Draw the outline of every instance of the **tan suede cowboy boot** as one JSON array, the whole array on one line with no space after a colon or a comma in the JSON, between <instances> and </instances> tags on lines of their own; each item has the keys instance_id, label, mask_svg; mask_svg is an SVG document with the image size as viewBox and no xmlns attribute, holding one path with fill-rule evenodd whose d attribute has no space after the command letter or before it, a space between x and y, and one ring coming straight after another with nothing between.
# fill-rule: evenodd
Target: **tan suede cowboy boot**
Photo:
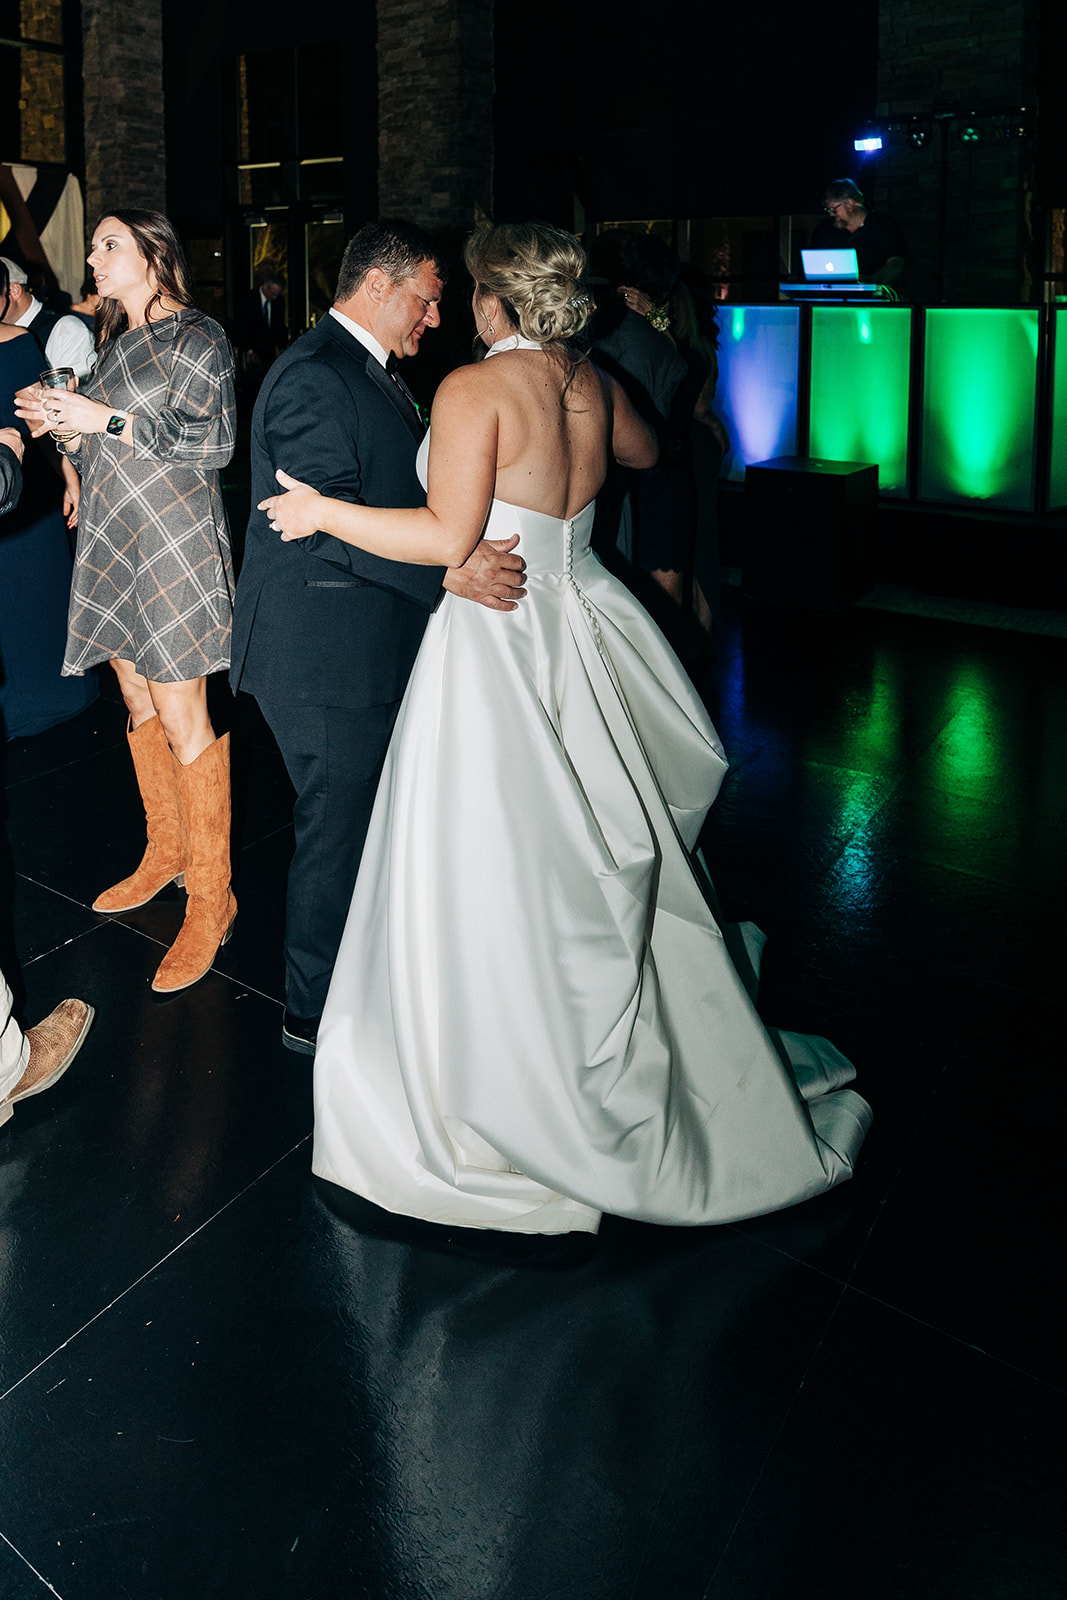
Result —
<instances>
[{"instance_id":1,"label":"tan suede cowboy boot","mask_svg":"<svg viewBox=\"0 0 1067 1600\"><path fill-rule=\"evenodd\" d=\"M172 880L181 886L188 859L188 846L170 747L157 715L126 734L145 811L148 841L141 863L132 875L99 895L92 905L95 911L109 913L131 910L145 904Z\"/></svg>"},{"instance_id":2,"label":"tan suede cowboy boot","mask_svg":"<svg viewBox=\"0 0 1067 1600\"><path fill-rule=\"evenodd\" d=\"M185 874L188 909L179 935L157 971L151 988L165 994L191 986L209 970L219 947L229 939L238 906L230 889L230 815L229 734L216 740L186 767L172 757L187 829L189 856Z\"/></svg>"}]
</instances>

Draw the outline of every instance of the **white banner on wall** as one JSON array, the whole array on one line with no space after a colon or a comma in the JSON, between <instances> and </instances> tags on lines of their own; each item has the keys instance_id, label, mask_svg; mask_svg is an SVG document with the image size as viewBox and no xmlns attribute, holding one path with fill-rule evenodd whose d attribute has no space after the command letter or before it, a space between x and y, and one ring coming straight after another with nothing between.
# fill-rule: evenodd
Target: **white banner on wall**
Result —
<instances>
[{"instance_id":1,"label":"white banner on wall","mask_svg":"<svg viewBox=\"0 0 1067 1600\"><path fill-rule=\"evenodd\" d=\"M77 178L23 165L0 167L0 253L22 262L28 269L36 264L50 268L60 286L76 301L81 300L80 287L87 273L83 200Z\"/></svg>"}]
</instances>

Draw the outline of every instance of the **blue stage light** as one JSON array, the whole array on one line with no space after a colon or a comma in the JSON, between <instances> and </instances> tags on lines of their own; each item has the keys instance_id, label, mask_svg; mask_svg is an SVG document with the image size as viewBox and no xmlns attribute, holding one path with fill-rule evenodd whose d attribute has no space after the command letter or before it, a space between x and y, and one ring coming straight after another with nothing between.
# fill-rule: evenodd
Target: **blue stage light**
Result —
<instances>
[{"instance_id":1,"label":"blue stage light","mask_svg":"<svg viewBox=\"0 0 1067 1600\"><path fill-rule=\"evenodd\" d=\"M879 135L854 139L854 149L858 152L869 153L883 149L883 138Z\"/></svg>"}]
</instances>

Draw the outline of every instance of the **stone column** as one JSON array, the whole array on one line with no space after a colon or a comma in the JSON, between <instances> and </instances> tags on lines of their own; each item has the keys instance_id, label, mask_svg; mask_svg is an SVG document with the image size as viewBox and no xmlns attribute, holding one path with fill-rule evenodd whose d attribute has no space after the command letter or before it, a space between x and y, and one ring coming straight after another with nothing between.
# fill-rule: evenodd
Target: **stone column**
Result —
<instances>
[{"instance_id":1,"label":"stone column","mask_svg":"<svg viewBox=\"0 0 1067 1600\"><path fill-rule=\"evenodd\" d=\"M905 231L908 247L907 296L926 303L938 299L940 275L947 302L1002 304L1041 298L1034 280L1034 245L1031 228L1037 95L1039 0L964 0L950 11L931 12L927 0L879 0L878 118L882 122L935 115L928 143L919 151L900 139L883 152L872 184L874 206L890 209ZM1029 137L1008 136L1012 120L1002 113L1024 107L1028 108ZM962 144L959 133L971 111L977 113L980 141ZM937 111L958 110L959 116L936 120Z\"/></svg>"},{"instance_id":2,"label":"stone column","mask_svg":"<svg viewBox=\"0 0 1067 1600\"><path fill-rule=\"evenodd\" d=\"M379 214L404 216L428 228L466 229L480 213L491 213L493 164L493 0L377 0L379 95Z\"/></svg>"},{"instance_id":3,"label":"stone column","mask_svg":"<svg viewBox=\"0 0 1067 1600\"><path fill-rule=\"evenodd\" d=\"M86 187L85 208L89 227L108 206L166 208L163 85L162 0L82 0Z\"/></svg>"}]
</instances>

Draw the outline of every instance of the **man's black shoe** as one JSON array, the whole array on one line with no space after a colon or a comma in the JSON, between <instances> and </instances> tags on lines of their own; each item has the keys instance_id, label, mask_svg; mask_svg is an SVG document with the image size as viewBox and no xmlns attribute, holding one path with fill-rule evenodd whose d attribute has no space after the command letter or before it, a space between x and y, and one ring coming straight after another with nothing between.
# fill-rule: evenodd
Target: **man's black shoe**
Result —
<instances>
[{"instance_id":1,"label":"man's black shoe","mask_svg":"<svg viewBox=\"0 0 1067 1600\"><path fill-rule=\"evenodd\" d=\"M314 1056L315 1052L317 1033L321 1017L302 1018L286 1009L283 1016L282 1041L287 1048L297 1053Z\"/></svg>"}]
</instances>

